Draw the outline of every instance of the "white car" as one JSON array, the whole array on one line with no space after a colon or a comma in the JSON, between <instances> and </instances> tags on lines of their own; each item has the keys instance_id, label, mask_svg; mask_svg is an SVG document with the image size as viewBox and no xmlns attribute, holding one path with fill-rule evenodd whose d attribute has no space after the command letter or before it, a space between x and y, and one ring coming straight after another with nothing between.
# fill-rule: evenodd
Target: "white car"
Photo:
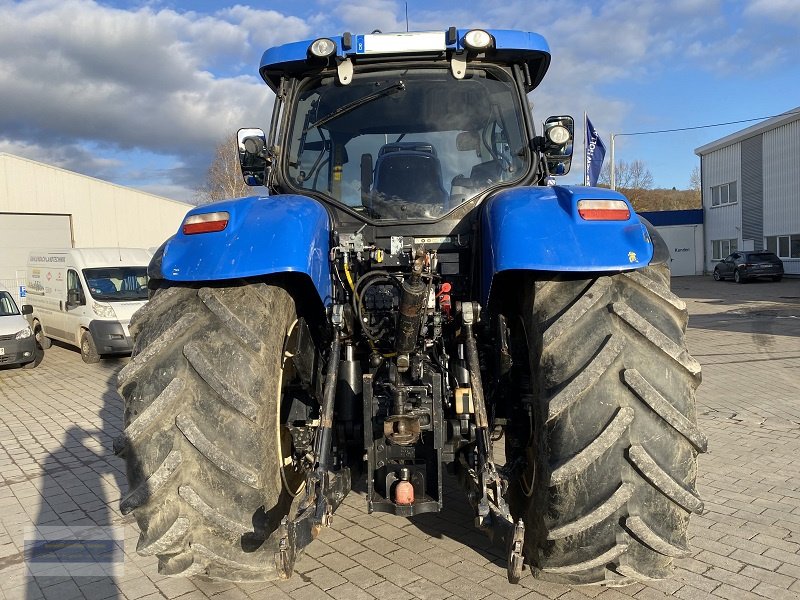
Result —
<instances>
[{"instance_id":1,"label":"white car","mask_svg":"<svg viewBox=\"0 0 800 600\"><path fill-rule=\"evenodd\" d=\"M43 353L37 346L33 331L23 315L30 314L32 307L24 304L22 312L19 310L13 297L5 288L0 287L0 366L21 365L27 368L35 368L41 361Z\"/></svg>"}]
</instances>

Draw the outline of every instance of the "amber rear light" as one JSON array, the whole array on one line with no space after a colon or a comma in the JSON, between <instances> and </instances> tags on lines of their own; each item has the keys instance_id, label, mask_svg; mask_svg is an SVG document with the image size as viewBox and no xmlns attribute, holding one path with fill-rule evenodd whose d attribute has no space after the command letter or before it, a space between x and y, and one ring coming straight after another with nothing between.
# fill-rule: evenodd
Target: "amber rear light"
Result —
<instances>
[{"instance_id":1,"label":"amber rear light","mask_svg":"<svg viewBox=\"0 0 800 600\"><path fill-rule=\"evenodd\" d=\"M621 221L630 219L630 210L627 204L621 200L579 200L577 206L579 215L585 220L605 220L603 221L614 220Z\"/></svg>"}]
</instances>

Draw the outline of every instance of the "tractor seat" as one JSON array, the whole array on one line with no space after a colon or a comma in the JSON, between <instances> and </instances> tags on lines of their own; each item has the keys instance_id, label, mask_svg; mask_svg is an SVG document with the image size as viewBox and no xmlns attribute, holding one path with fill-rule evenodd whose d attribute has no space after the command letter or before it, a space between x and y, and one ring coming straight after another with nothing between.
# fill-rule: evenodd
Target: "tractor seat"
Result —
<instances>
[{"instance_id":1,"label":"tractor seat","mask_svg":"<svg viewBox=\"0 0 800 600\"><path fill-rule=\"evenodd\" d=\"M433 204L442 207L449 201L449 195L443 187L441 165L431 144L408 142L402 143L388 144L381 148L376 162L374 192L384 200L398 199L403 201L422 204Z\"/></svg>"}]
</instances>

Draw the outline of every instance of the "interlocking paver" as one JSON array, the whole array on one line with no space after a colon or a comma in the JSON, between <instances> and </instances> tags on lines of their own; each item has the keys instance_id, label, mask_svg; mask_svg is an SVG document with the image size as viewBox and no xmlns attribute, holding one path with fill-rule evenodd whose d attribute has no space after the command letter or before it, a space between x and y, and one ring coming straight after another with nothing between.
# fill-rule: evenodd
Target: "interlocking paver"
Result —
<instances>
[{"instance_id":1,"label":"interlocking paver","mask_svg":"<svg viewBox=\"0 0 800 600\"><path fill-rule=\"evenodd\" d=\"M44 363L36 370L0 369L0 598L34 600L41 598L122 600L234 598L427 598L431 600L501 598L525 600L598 598L602 600L676 598L684 599L800 598L800 404L797 400L800 368L800 280L748 285L716 284L708 278L673 279L677 294L687 299L691 316L686 339L690 350L703 366L703 383L698 392L698 421L709 438L709 453L700 457L697 487L706 501L706 514L692 518L689 537L696 554L677 561L677 572L669 581L618 588L576 588L534 580L526 573L519 587L506 584L503 564L484 537L473 529L469 506L452 478L445 479L445 511L408 520L385 514L366 515L363 494L351 493L334 516L332 529L324 530L296 567L295 577L287 581L239 585L201 580L164 578L157 574L157 559L135 554L137 534L134 520L118 513L119 498L125 491L124 462L111 453L112 442L122 429L122 404L115 390L115 375L128 359L108 360L85 366L77 352L56 345L48 351ZM123 527L126 540L125 572L113 578L27 577L22 560L23 530L28 525L73 525L85 523Z\"/></svg>"}]
</instances>

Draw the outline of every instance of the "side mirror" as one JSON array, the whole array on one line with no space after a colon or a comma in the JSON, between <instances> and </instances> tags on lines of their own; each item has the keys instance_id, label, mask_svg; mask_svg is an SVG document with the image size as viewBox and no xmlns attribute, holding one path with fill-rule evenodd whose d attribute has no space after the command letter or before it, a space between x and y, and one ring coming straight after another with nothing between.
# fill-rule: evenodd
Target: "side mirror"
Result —
<instances>
[{"instance_id":1,"label":"side mirror","mask_svg":"<svg viewBox=\"0 0 800 600\"><path fill-rule=\"evenodd\" d=\"M67 306L70 307L81 306L79 305L84 304L81 292L80 290L67 290Z\"/></svg>"},{"instance_id":2,"label":"side mirror","mask_svg":"<svg viewBox=\"0 0 800 600\"><path fill-rule=\"evenodd\" d=\"M552 116L547 118L544 124L543 139L544 137L543 152L547 165L550 175L564 175L569 172L573 153L574 137L574 119L570 116Z\"/></svg>"},{"instance_id":3,"label":"side mirror","mask_svg":"<svg viewBox=\"0 0 800 600\"><path fill-rule=\"evenodd\" d=\"M267 178L267 174L271 161L266 146L266 137L262 129L255 128L239 129L237 133L238 153L244 182L250 186L263 186Z\"/></svg>"},{"instance_id":4,"label":"side mirror","mask_svg":"<svg viewBox=\"0 0 800 600\"><path fill-rule=\"evenodd\" d=\"M22 305L21 310L21 314L24 315L31 315L33 312L33 307L34 306L25 304L26 305Z\"/></svg>"}]
</instances>

